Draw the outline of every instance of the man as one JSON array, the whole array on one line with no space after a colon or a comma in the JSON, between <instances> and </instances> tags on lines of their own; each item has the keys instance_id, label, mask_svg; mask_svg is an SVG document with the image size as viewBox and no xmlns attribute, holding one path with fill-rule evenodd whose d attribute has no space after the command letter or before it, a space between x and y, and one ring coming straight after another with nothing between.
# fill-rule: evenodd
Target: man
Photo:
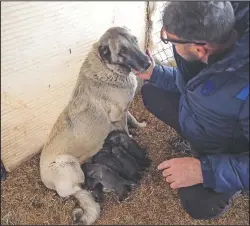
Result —
<instances>
[{"instance_id":1,"label":"man","mask_svg":"<svg viewBox=\"0 0 250 226\"><path fill-rule=\"evenodd\" d=\"M163 17L163 25L161 33L161 38L164 43L172 42L174 56L177 64L177 68L168 67L155 64L148 50L148 55L152 62L151 66L145 73L134 73L145 81L141 91L145 107L158 118L176 130L185 139L189 141L198 157L176 158L162 162L158 167L165 179L172 189L177 189L183 207L189 215L196 219L207 219L219 216L227 210L230 205L232 198L241 192L249 190L249 15L249 2L188 2L176 1L167 3Z\"/></svg>"}]
</instances>

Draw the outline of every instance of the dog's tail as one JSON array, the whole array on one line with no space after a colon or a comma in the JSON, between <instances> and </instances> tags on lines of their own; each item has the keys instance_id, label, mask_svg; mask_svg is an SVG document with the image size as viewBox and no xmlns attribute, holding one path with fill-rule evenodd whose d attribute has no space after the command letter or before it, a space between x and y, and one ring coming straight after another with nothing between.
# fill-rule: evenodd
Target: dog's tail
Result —
<instances>
[{"instance_id":1,"label":"dog's tail","mask_svg":"<svg viewBox=\"0 0 250 226\"><path fill-rule=\"evenodd\" d=\"M85 225L90 225L92 224L99 218L100 214L100 207L99 203L95 202L94 198L93 198L91 193L89 191L81 189L74 194L74 196L79 202L81 208L76 208L73 210L73 214L74 222L77 223Z\"/></svg>"}]
</instances>

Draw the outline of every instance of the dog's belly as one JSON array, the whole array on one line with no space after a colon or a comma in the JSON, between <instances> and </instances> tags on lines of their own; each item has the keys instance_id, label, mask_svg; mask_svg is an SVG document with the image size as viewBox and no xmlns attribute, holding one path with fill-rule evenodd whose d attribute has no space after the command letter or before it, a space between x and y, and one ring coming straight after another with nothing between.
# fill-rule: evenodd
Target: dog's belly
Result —
<instances>
[{"instance_id":1,"label":"dog's belly","mask_svg":"<svg viewBox=\"0 0 250 226\"><path fill-rule=\"evenodd\" d=\"M97 153L101 148L103 144L105 139L109 133L113 128L112 124L111 123L107 121L106 123L98 123L92 124L92 126L87 128L76 130L74 131L75 135L76 142L74 143L72 147L69 147L69 153L77 158L78 158L79 162L82 163L90 157Z\"/></svg>"}]
</instances>

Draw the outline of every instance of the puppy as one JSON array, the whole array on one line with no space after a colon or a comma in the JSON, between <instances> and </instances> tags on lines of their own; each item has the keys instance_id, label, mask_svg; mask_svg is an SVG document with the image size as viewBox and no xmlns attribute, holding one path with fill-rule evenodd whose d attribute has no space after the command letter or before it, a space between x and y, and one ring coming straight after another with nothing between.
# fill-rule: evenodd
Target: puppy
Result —
<instances>
[{"instance_id":1,"label":"puppy","mask_svg":"<svg viewBox=\"0 0 250 226\"><path fill-rule=\"evenodd\" d=\"M101 164L95 163L86 162L81 166L86 178L86 185L88 189L94 191L94 196L96 196L96 199L102 200L102 192L104 188L108 191L112 191L119 196L119 201L120 201L124 200L128 195L128 191L130 190L130 186L135 185L134 181L127 180L123 178L115 171L106 166Z\"/></svg>"},{"instance_id":2,"label":"puppy","mask_svg":"<svg viewBox=\"0 0 250 226\"><path fill-rule=\"evenodd\" d=\"M123 168L128 169L129 169L130 174L136 181L137 183L141 178L141 176L139 172L141 170L140 166L139 166L134 158L129 154L128 153L122 146L118 146L118 145L112 147L112 154L121 164Z\"/></svg>"},{"instance_id":3,"label":"puppy","mask_svg":"<svg viewBox=\"0 0 250 226\"><path fill-rule=\"evenodd\" d=\"M115 158L112 154L112 149L109 145L105 143L100 151L92 157L92 161L93 163L97 163L105 165L111 169L119 173L119 175L125 179L133 181L136 183L135 177L134 179L131 172L129 168L124 168L120 161Z\"/></svg>"},{"instance_id":4,"label":"puppy","mask_svg":"<svg viewBox=\"0 0 250 226\"><path fill-rule=\"evenodd\" d=\"M105 142L111 146L121 145L127 152L137 160L138 164L140 164L141 165L143 169L145 169L150 166L151 162L151 161L148 157L146 151L141 148L140 147L135 140L129 137L126 133L122 131L115 130L111 132L110 132L106 139L105 138Z\"/></svg>"}]
</instances>

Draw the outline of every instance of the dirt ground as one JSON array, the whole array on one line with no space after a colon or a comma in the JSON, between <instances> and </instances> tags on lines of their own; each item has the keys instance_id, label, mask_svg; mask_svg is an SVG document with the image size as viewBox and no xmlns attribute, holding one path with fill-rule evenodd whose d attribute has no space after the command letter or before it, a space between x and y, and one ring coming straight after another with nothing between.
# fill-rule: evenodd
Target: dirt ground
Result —
<instances>
[{"instance_id":1,"label":"dirt ground","mask_svg":"<svg viewBox=\"0 0 250 226\"><path fill-rule=\"evenodd\" d=\"M233 206L228 212L218 219L213 220L199 221L191 219L182 209L176 192L172 190L163 180L160 173L156 170L156 166L164 160L177 156L169 142L172 139L176 136L175 132L147 112L142 103L140 96L136 96L130 110L139 121L146 120L148 125L145 129L136 131L135 139L143 146L148 148L150 157L153 161L153 164L142 180L141 185L133 190L129 199L121 203L118 202L116 197L112 194L106 194L104 202L101 206L102 210L100 219L95 224L102 225L126 224L163 225L249 225L249 200L248 196L242 196L234 201ZM9 174L6 181L2 182L1 207L1 225L6 224L23 224L27 225L44 224L72 224L71 212L75 204L75 200L71 199L67 200L63 200L53 191L46 189L40 180L39 175L39 155L37 155Z\"/></svg>"}]
</instances>

